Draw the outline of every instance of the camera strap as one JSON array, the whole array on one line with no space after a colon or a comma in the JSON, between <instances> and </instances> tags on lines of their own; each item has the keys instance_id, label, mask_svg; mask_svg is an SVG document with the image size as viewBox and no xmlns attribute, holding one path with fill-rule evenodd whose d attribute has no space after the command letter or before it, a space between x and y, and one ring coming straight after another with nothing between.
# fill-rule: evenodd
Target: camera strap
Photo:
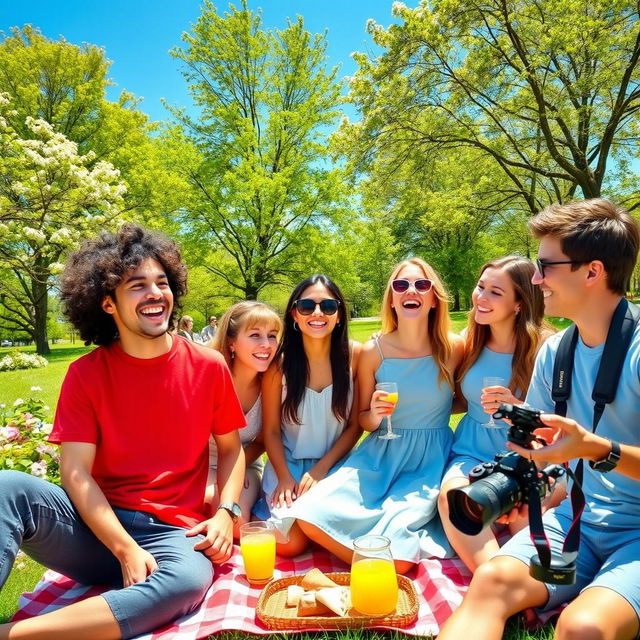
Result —
<instances>
[{"instance_id":1,"label":"camera strap","mask_svg":"<svg viewBox=\"0 0 640 640\"><path fill-rule=\"evenodd\" d=\"M594 409L592 428L594 434L606 406L614 400L623 366L636 326L640 318L640 308L622 298L616 308L611 321L592 394ZM578 329L573 323L566 331L561 340L555 357L552 388L552 397L557 415L566 416L567 410L567 402L570 396L575 350L578 338ZM573 520L563 546L563 558L568 562L573 562L577 556L580 537L580 518L585 505L585 499L582 487L584 460L579 459L574 474L566 464L567 471L573 480L570 496L572 506ZM548 567L551 560L550 547L543 528L540 500L535 499L532 493L533 502L529 501L531 536L543 565Z\"/></svg>"}]
</instances>

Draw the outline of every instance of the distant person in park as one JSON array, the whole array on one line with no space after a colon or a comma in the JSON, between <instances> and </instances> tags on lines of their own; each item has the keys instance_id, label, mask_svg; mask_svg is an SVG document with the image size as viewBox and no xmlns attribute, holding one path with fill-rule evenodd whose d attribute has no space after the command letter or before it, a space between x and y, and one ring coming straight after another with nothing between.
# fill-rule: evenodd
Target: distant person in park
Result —
<instances>
[{"instance_id":1,"label":"distant person in park","mask_svg":"<svg viewBox=\"0 0 640 640\"><path fill-rule=\"evenodd\" d=\"M61 280L61 299L70 320L86 343L100 345L71 365L64 379L50 440L61 445L61 487L23 473L0 470L0 584L5 582L20 547L38 562L84 584L107 585L107 592L35 618L0 625L0 638L43 638L88 639L128 638L147 633L198 607L213 579L213 564L228 560L232 551L233 510L241 491L245 460L237 430L246 424L227 365L220 354L166 333L178 298L186 292L186 270L175 242L127 223L115 235L105 232L79 249L70 258ZM204 503L211 433L217 444L220 497L217 510L209 512Z\"/></svg>"},{"instance_id":2,"label":"distant person in park","mask_svg":"<svg viewBox=\"0 0 640 640\"><path fill-rule=\"evenodd\" d=\"M187 315L183 315L178 322L177 329L177 335L181 336L186 339L190 341L195 341L195 335L193 329L194 323L192 317Z\"/></svg>"},{"instance_id":3,"label":"distant person in park","mask_svg":"<svg viewBox=\"0 0 640 640\"><path fill-rule=\"evenodd\" d=\"M500 421L490 422L490 415L495 412L501 403L522 404L530 382L536 353L546 337L552 334L551 326L543 322L544 306L542 291L531 282L536 268L529 259L517 256L509 256L486 263L482 268L472 296L472 306L465 335L465 356L457 374L457 398L460 402L459 406L467 411L455 430L453 444L445 475L442 481L439 509L447 536L459 557L473 571L496 552L499 547L494 530L489 526L476 536L468 536L462 533L450 522L447 496L448 490L469 485L468 474L476 465L492 460L496 454L506 449L508 424ZM526 525L526 518L517 518L508 525L512 533ZM505 384L497 384L489 380L490 386L485 383L488 376L502 379Z\"/></svg>"},{"instance_id":4,"label":"distant person in park","mask_svg":"<svg viewBox=\"0 0 640 640\"><path fill-rule=\"evenodd\" d=\"M422 558L449 556L450 548L438 517L437 502L441 478L450 452L452 433L449 424L454 388L454 373L463 356L463 339L450 331L448 300L443 284L433 268L421 258L412 258L399 263L393 270L382 301L382 330L380 335L364 345L358 368L359 412L360 426L369 434L334 473L321 482L299 501L294 510L298 525L307 536L346 562L351 562L354 539L365 534L383 535L391 539L391 550L398 573L405 573ZM389 391L376 390L376 383L396 383L397 397L389 396ZM391 414L396 439L387 439L387 421Z\"/></svg>"},{"instance_id":5,"label":"distant person in park","mask_svg":"<svg viewBox=\"0 0 640 640\"><path fill-rule=\"evenodd\" d=\"M238 536L239 526L250 519L251 510L259 495L263 468L261 456L265 450L262 435L262 378L275 356L278 346L282 323L275 311L265 304L255 301L245 301L234 304L221 318L220 326L210 346L222 353L230 369L234 385L248 425L238 432L244 449L246 467L243 486L239 501L240 513L233 532ZM209 476L206 501L216 507L219 502L217 478L218 455L214 438L210 440Z\"/></svg>"},{"instance_id":6,"label":"distant person in park","mask_svg":"<svg viewBox=\"0 0 640 640\"><path fill-rule=\"evenodd\" d=\"M214 338L216 334L218 329L217 322L217 317L213 314L209 319L207 326L205 326L201 332L200 337L201 341L205 344L209 342Z\"/></svg>"},{"instance_id":7,"label":"distant person in park","mask_svg":"<svg viewBox=\"0 0 640 640\"><path fill-rule=\"evenodd\" d=\"M528 607L554 608L569 601L569 605L560 613L554 637L560 640L581 639L632 640L640 632L640 328L637 323L622 366L615 399L606 405L595 430L592 392L612 319L619 305L623 313L628 306L624 297L637 259L640 236L638 225L625 210L602 198L547 207L530 221L530 228L539 239L538 268L532 280L543 292L547 315L572 319L580 333L575 347L571 391L567 404L567 417L555 416L551 392L554 363L563 332L549 338L539 351L526 399L528 404L545 412L541 419L549 428L538 430L549 445L532 451L510 444L510 448L539 462L561 463L568 460L583 459L586 506L581 517L581 535L575 584L561 586L542 583L529 576L529 558L537 553L526 528L505 544L495 557L478 568L462 604L443 627L439 640L460 640L472 630L475 638L500 640L507 618ZM569 499L544 514L544 531L554 553L560 553L573 517Z\"/></svg>"},{"instance_id":8,"label":"distant person in park","mask_svg":"<svg viewBox=\"0 0 640 640\"><path fill-rule=\"evenodd\" d=\"M296 526L289 512L291 505L325 477L330 471L353 447L362 433L357 421L355 376L361 345L348 339L348 314L344 297L336 284L325 275L314 275L297 284L290 297L285 311L283 338L275 362L264 376L263 393L263 436L269 460L265 468L262 486L265 497L259 504L256 514L264 519L274 517L282 534L289 540L278 545L278 552L283 555L296 555L305 549L309 541Z\"/></svg>"}]
</instances>

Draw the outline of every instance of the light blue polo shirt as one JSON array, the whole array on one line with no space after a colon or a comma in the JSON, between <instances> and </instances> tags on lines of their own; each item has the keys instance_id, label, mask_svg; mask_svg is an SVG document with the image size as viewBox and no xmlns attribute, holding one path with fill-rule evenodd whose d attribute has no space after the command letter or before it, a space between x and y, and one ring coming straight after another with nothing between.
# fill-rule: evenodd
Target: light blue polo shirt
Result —
<instances>
[{"instance_id":1,"label":"light blue polo shirt","mask_svg":"<svg viewBox=\"0 0 640 640\"><path fill-rule=\"evenodd\" d=\"M585 460L583 488L587 502L581 521L603 527L640 527L640 482L617 472L602 473L591 469ZM625 444L640 446L640 327L637 326L624 362L617 392L614 401L606 407L596 429L597 434ZM589 431L592 431L594 403L591 396L604 348L604 343L590 349L579 337L576 347L571 392L567 405L567 415ZM548 413L555 413L555 405L551 397L554 361L564 331L550 337L541 348L537 357L531 382L526 399L527 404ZM571 501L567 498L558 508L559 512L571 516Z\"/></svg>"}]
</instances>

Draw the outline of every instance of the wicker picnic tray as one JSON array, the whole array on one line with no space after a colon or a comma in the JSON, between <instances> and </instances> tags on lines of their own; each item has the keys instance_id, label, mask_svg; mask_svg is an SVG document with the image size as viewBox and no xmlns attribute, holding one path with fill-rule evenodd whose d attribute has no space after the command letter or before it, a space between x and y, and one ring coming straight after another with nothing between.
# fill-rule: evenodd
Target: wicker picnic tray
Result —
<instances>
[{"instance_id":1,"label":"wicker picnic tray","mask_svg":"<svg viewBox=\"0 0 640 640\"><path fill-rule=\"evenodd\" d=\"M374 617L363 615L352 608L346 617L333 615L297 617L297 607L286 607L286 592L289 585L302 583L303 575L298 575L272 581L265 586L259 598L256 612L258 619L271 629L281 630L304 629L334 629L357 628L376 626L406 627L418 618L418 599L412 581L401 575L397 575L399 591L398 602L395 612L388 615ZM327 576L339 585L350 585L350 573L328 573Z\"/></svg>"}]
</instances>

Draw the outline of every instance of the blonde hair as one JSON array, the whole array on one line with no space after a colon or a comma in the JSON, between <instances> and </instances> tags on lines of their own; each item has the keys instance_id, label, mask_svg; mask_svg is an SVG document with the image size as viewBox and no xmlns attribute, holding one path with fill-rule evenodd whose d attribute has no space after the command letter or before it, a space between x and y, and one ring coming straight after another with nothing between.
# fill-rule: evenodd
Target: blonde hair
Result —
<instances>
[{"instance_id":1,"label":"blonde hair","mask_svg":"<svg viewBox=\"0 0 640 640\"><path fill-rule=\"evenodd\" d=\"M189 331L189 329L187 325L188 322L193 322L192 317L188 315L183 315L179 320L177 328L180 331Z\"/></svg>"},{"instance_id":2,"label":"blonde hair","mask_svg":"<svg viewBox=\"0 0 640 640\"><path fill-rule=\"evenodd\" d=\"M542 290L531 282L535 269L534 265L529 259L518 256L508 256L488 262L481 268L480 277L488 268L503 269L509 277L514 288L515 300L520 303L519 313L514 313L515 348L512 360L512 373L508 386L514 394L519 393L525 395L531 379L536 354L544 339L553 332L553 328L544 321L544 302ZM460 383L473 364L477 361L491 335L491 328L487 325L480 325L475 320L474 307L469 314L467 330L465 338L465 356L457 374L457 381Z\"/></svg>"},{"instance_id":3,"label":"blonde hair","mask_svg":"<svg viewBox=\"0 0 640 640\"><path fill-rule=\"evenodd\" d=\"M407 266L412 265L416 266L422 270L426 278L432 281L432 289L436 302L435 308L430 309L428 317L428 334L431 345L433 357L439 369L438 382L445 381L453 387L454 382L453 374L448 365L453 349L450 339L451 324L448 307L449 298L445 288L438 274L426 261L418 257L413 257L399 263L393 270L390 277L383 297L381 313L382 323L382 335L390 333L396 330L398 326L398 320L396 311L392 306L392 281L397 278L401 270Z\"/></svg>"},{"instance_id":4,"label":"blonde hair","mask_svg":"<svg viewBox=\"0 0 640 640\"><path fill-rule=\"evenodd\" d=\"M231 354L230 341L238 337L239 331L247 326L266 326L274 328L280 336L282 329L282 321L276 312L266 304L255 301L244 301L235 304L227 310L218 323L218 329L214 337L207 345L221 352L230 368L232 360Z\"/></svg>"}]
</instances>

